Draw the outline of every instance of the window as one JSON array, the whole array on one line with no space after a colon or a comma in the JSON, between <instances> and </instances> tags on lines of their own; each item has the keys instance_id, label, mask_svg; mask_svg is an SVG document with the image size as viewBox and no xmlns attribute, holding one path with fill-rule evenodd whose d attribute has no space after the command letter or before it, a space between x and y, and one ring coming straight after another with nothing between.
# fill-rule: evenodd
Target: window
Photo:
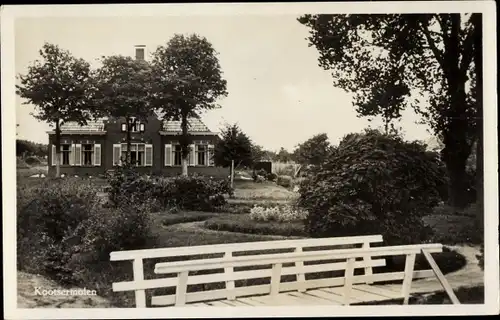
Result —
<instances>
[{"instance_id":1,"label":"window","mask_svg":"<svg viewBox=\"0 0 500 320\"><path fill-rule=\"evenodd\" d=\"M136 60L144 60L145 58L145 48L143 47L136 47L135 50L135 54Z\"/></svg>"},{"instance_id":2,"label":"window","mask_svg":"<svg viewBox=\"0 0 500 320\"><path fill-rule=\"evenodd\" d=\"M89 166L93 165L94 153L94 145L92 144L84 144L82 145L83 163L81 164L88 166Z\"/></svg>"},{"instance_id":3,"label":"window","mask_svg":"<svg viewBox=\"0 0 500 320\"><path fill-rule=\"evenodd\" d=\"M69 144L64 144L62 145L61 146L62 160L61 164L64 165L70 165L70 161L71 145Z\"/></svg>"},{"instance_id":4,"label":"window","mask_svg":"<svg viewBox=\"0 0 500 320\"><path fill-rule=\"evenodd\" d=\"M196 145L196 157L197 163L195 164L203 166L207 165L207 158L208 146L206 145Z\"/></svg>"},{"instance_id":5,"label":"window","mask_svg":"<svg viewBox=\"0 0 500 320\"><path fill-rule=\"evenodd\" d=\"M174 166L180 166L182 163L182 158L181 145L177 144L173 146L174 158Z\"/></svg>"},{"instance_id":6,"label":"window","mask_svg":"<svg viewBox=\"0 0 500 320\"><path fill-rule=\"evenodd\" d=\"M131 145L130 160L133 165L140 166L145 166L145 144L143 143L137 144L139 143L132 143ZM122 144L121 149L121 153L122 159L126 159L127 155L127 144Z\"/></svg>"},{"instance_id":7,"label":"window","mask_svg":"<svg viewBox=\"0 0 500 320\"><path fill-rule=\"evenodd\" d=\"M129 122L130 122L130 131L135 133L136 132L144 132L145 130L145 125L146 124L142 123L134 118L131 118ZM122 123L121 128L122 132L126 132L127 130L127 125L126 123Z\"/></svg>"}]
</instances>

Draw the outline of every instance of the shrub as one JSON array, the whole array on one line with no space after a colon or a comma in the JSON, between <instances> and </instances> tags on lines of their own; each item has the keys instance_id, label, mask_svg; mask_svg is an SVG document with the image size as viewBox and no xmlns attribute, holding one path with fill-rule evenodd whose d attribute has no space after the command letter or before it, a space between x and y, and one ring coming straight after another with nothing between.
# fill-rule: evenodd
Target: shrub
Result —
<instances>
[{"instance_id":1,"label":"shrub","mask_svg":"<svg viewBox=\"0 0 500 320\"><path fill-rule=\"evenodd\" d=\"M28 157L24 160L28 165L33 166L40 165L41 163L41 161L36 157L30 156L32 157Z\"/></svg>"},{"instance_id":2,"label":"shrub","mask_svg":"<svg viewBox=\"0 0 500 320\"><path fill-rule=\"evenodd\" d=\"M276 221L280 222L295 221L303 220L307 218L307 212L296 207L291 205L286 205L270 207L266 207L255 205L250 211L250 219L257 221Z\"/></svg>"},{"instance_id":3,"label":"shrub","mask_svg":"<svg viewBox=\"0 0 500 320\"><path fill-rule=\"evenodd\" d=\"M382 234L388 244L400 244L420 242L427 240L432 230L423 224L421 217L432 210L440 201L439 188L445 181L445 173L441 170L436 158L425 151L425 146L416 142L405 142L400 137L388 135L369 129L365 134L351 134L346 136L329 156L325 164L315 170L299 187L299 205L308 210L307 229L312 237L372 234Z\"/></svg>"},{"instance_id":4,"label":"shrub","mask_svg":"<svg viewBox=\"0 0 500 320\"><path fill-rule=\"evenodd\" d=\"M276 181L278 176L274 173L269 173L265 176L268 181Z\"/></svg>"},{"instance_id":5,"label":"shrub","mask_svg":"<svg viewBox=\"0 0 500 320\"><path fill-rule=\"evenodd\" d=\"M205 221L204 226L210 230L236 232L258 235L267 235L292 236L305 236L304 224L300 222L285 222L269 221L265 222L252 220L248 215L238 215L231 217L215 217Z\"/></svg>"},{"instance_id":6,"label":"shrub","mask_svg":"<svg viewBox=\"0 0 500 320\"><path fill-rule=\"evenodd\" d=\"M130 198L133 194L137 201L143 201L150 199L152 202L151 209L156 210L168 208L176 208L189 210L212 211L226 204L225 194L232 195L233 192L228 179L218 180L197 175L170 177L154 177L140 176L126 168L114 172L109 178L110 188L110 200L117 204L122 198Z\"/></svg>"},{"instance_id":7,"label":"shrub","mask_svg":"<svg viewBox=\"0 0 500 320\"><path fill-rule=\"evenodd\" d=\"M286 188L290 188L292 186L293 180L291 176L281 175L277 177L277 184Z\"/></svg>"},{"instance_id":8,"label":"shrub","mask_svg":"<svg viewBox=\"0 0 500 320\"><path fill-rule=\"evenodd\" d=\"M135 249L144 246L149 236L150 223L146 210L147 202L139 203L132 198L127 202L122 202L122 206L114 209L103 212L100 202L92 185L77 183L74 178L49 180L40 186L27 187L18 191L18 210L17 215L18 265L19 269L31 272L44 274L62 283L69 284L77 284L81 283L82 276L90 266L103 260L109 260L109 253L113 250Z\"/></svg>"}]
</instances>

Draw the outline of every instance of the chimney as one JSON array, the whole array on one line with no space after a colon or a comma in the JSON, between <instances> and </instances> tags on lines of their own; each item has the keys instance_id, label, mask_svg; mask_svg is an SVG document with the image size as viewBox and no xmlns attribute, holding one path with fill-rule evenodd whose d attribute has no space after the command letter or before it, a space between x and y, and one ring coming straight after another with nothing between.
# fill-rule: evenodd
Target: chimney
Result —
<instances>
[{"instance_id":1,"label":"chimney","mask_svg":"<svg viewBox=\"0 0 500 320\"><path fill-rule=\"evenodd\" d=\"M135 59L138 60L145 60L146 54L146 46L144 45L135 45Z\"/></svg>"}]
</instances>

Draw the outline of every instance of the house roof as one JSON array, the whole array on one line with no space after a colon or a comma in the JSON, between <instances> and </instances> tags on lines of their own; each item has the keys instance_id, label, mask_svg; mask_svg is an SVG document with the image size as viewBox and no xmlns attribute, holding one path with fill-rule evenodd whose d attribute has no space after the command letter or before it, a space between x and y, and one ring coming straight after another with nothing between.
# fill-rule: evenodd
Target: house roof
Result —
<instances>
[{"instance_id":1,"label":"house roof","mask_svg":"<svg viewBox=\"0 0 500 320\"><path fill-rule=\"evenodd\" d=\"M98 120L92 121L88 121L86 125L81 125L76 122L67 122L62 124L61 127L61 131L64 132L82 131L89 132L103 132L104 130L104 120L106 119L100 119Z\"/></svg>"},{"instance_id":2,"label":"house roof","mask_svg":"<svg viewBox=\"0 0 500 320\"><path fill-rule=\"evenodd\" d=\"M188 130L191 132L211 132L210 130L200 119L196 118L189 118L188 121ZM164 121L162 130L166 132L181 132L181 121Z\"/></svg>"},{"instance_id":3,"label":"house roof","mask_svg":"<svg viewBox=\"0 0 500 320\"><path fill-rule=\"evenodd\" d=\"M86 125L81 125L76 122L66 122L61 125L61 132L68 133L94 133L96 134L105 132L105 121L108 118L103 118L98 120L92 121L88 121ZM189 132L201 134L206 133L213 133L200 119L196 118L188 118L188 124ZM162 127L162 132L167 133L181 133L181 121L164 121ZM54 131L48 131L51 133Z\"/></svg>"}]
</instances>

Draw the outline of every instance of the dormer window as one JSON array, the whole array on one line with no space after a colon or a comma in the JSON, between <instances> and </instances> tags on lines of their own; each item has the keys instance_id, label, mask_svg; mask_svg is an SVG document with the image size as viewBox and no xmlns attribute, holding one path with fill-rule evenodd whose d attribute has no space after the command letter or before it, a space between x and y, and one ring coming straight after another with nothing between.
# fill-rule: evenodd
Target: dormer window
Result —
<instances>
[{"instance_id":1,"label":"dormer window","mask_svg":"<svg viewBox=\"0 0 500 320\"><path fill-rule=\"evenodd\" d=\"M136 60L145 60L145 53L146 49L145 45L136 45L135 48L135 56Z\"/></svg>"},{"instance_id":2,"label":"dormer window","mask_svg":"<svg viewBox=\"0 0 500 320\"><path fill-rule=\"evenodd\" d=\"M145 130L145 124L134 118L130 118L129 120L130 128L130 132L136 133L139 132L144 132ZM121 126L122 133L127 131L127 124L125 123L124 122Z\"/></svg>"}]
</instances>

